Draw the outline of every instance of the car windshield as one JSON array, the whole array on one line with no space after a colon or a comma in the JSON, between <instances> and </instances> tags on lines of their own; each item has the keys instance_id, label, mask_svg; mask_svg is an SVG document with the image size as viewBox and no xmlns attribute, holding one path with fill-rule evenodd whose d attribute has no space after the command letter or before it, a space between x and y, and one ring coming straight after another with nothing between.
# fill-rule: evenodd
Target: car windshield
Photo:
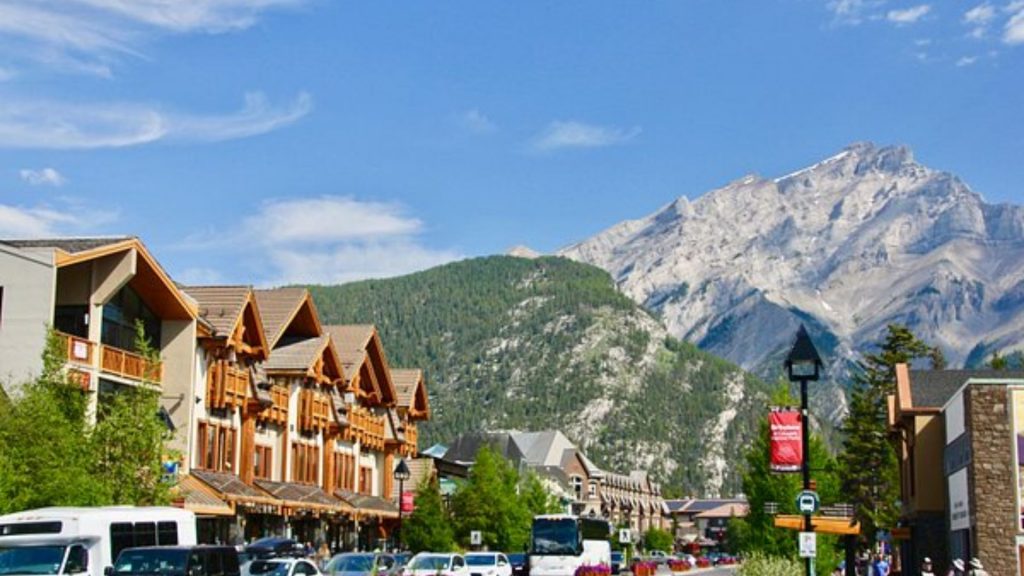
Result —
<instances>
[{"instance_id":1,"label":"car windshield","mask_svg":"<svg viewBox=\"0 0 1024 576\"><path fill-rule=\"evenodd\" d=\"M340 572L371 572L373 565L373 555L350 555L349 554L336 556L327 566L325 572L329 573Z\"/></svg>"},{"instance_id":2,"label":"car windshield","mask_svg":"<svg viewBox=\"0 0 1024 576\"><path fill-rule=\"evenodd\" d=\"M188 551L184 550L151 548L153 549L124 550L119 556L114 566L114 572L118 574L154 574L184 576Z\"/></svg>"},{"instance_id":3,"label":"car windshield","mask_svg":"<svg viewBox=\"0 0 1024 576\"><path fill-rule=\"evenodd\" d=\"M538 555L577 555L579 543L579 534L577 522L572 519L548 519L538 518L533 522L532 537L532 553Z\"/></svg>"},{"instance_id":4,"label":"car windshield","mask_svg":"<svg viewBox=\"0 0 1024 576\"><path fill-rule=\"evenodd\" d=\"M486 554L484 555L466 555L466 561L469 566L492 566L496 565L496 555Z\"/></svg>"},{"instance_id":5,"label":"car windshield","mask_svg":"<svg viewBox=\"0 0 1024 576\"><path fill-rule=\"evenodd\" d=\"M526 559L526 555L519 553L513 553L508 555L509 561L512 563L523 563Z\"/></svg>"},{"instance_id":6,"label":"car windshield","mask_svg":"<svg viewBox=\"0 0 1024 576\"><path fill-rule=\"evenodd\" d=\"M0 546L0 575L38 575L57 574L64 558L65 546L61 545L48 545L44 546L6 547Z\"/></svg>"},{"instance_id":7,"label":"car windshield","mask_svg":"<svg viewBox=\"0 0 1024 576\"><path fill-rule=\"evenodd\" d=\"M450 560L449 556L436 555L427 555L413 558L409 566L412 570L447 570Z\"/></svg>"}]
</instances>

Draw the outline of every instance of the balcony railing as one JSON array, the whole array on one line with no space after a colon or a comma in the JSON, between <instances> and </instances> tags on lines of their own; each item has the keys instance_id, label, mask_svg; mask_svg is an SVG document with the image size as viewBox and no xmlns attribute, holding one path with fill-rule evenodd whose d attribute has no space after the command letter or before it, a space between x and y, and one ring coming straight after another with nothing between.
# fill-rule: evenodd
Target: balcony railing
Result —
<instances>
[{"instance_id":1,"label":"balcony railing","mask_svg":"<svg viewBox=\"0 0 1024 576\"><path fill-rule=\"evenodd\" d=\"M249 372L236 366L229 364L223 359L211 365L207 380L207 405L212 408L228 408L240 406L245 402L249 388Z\"/></svg>"},{"instance_id":2,"label":"balcony railing","mask_svg":"<svg viewBox=\"0 0 1024 576\"><path fill-rule=\"evenodd\" d=\"M117 348L100 344L100 370L126 378L154 383L158 384L162 382L163 370L163 364L150 362L140 355Z\"/></svg>"},{"instance_id":3,"label":"balcony railing","mask_svg":"<svg viewBox=\"0 0 1024 576\"><path fill-rule=\"evenodd\" d=\"M360 441L365 447L383 450L385 445L385 418L374 414L365 408L351 404L348 408L348 418L349 426L348 435L351 439Z\"/></svg>"},{"instance_id":4,"label":"balcony railing","mask_svg":"<svg viewBox=\"0 0 1024 576\"><path fill-rule=\"evenodd\" d=\"M68 362L92 366L94 362L94 343L85 338L57 331L56 333L61 339L64 345L66 357Z\"/></svg>"},{"instance_id":5,"label":"balcony railing","mask_svg":"<svg viewBox=\"0 0 1024 576\"><path fill-rule=\"evenodd\" d=\"M274 423L282 425L287 425L288 419L289 389L285 386L274 385L270 388L269 393L272 403L257 416L258 420Z\"/></svg>"},{"instance_id":6,"label":"balcony railing","mask_svg":"<svg viewBox=\"0 0 1024 576\"><path fill-rule=\"evenodd\" d=\"M416 425L411 423L405 423L404 436L406 445L411 448L411 451L414 455L417 451L418 441L418 430Z\"/></svg>"},{"instance_id":7,"label":"balcony railing","mask_svg":"<svg viewBox=\"0 0 1024 576\"><path fill-rule=\"evenodd\" d=\"M319 391L308 389L302 389L300 393L299 402L299 421L300 429L305 432L316 432L321 431L327 428L330 422L330 402L327 395Z\"/></svg>"}]
</instances>

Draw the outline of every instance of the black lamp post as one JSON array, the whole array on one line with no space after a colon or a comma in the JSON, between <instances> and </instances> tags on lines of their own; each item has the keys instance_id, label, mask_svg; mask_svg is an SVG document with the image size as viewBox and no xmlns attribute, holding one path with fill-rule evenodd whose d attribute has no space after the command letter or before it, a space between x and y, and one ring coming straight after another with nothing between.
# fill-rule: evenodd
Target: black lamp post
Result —
<instances>
[{"instance_id":1,"label":"black lamp post","mask_svg":"<svg viewBox=\"0 0 1024 576\"><path fill-rule=\"evenodd\" d=\"M786 369L790 382L800 382L801 397L802 459L803 490L808 491L811 487L809 457L810 448L809 443L809 419L807 381L818 381L822 364L821 359L802 323L797 334L796 340L785 362ZM804 512L804 532L813 532L811 512ZM812 575L812 558L805 558L805 575Z\"/></svg>"},{"instance_id":2,"label":"black lamp post","mask_svg":"<svg viewBox=\"0 0 1024 576\"><path fill-rule=\"evenodd\" d=\"M397 534L398 551L402 551L402 518L403 514L402 507L402 501L404 493L404 481L408 480L411 476L410 471L404 459L400 459L393 473L393 478L399 482L399 491L398 506L399 510Z\"/></svg>"}]
</instances>

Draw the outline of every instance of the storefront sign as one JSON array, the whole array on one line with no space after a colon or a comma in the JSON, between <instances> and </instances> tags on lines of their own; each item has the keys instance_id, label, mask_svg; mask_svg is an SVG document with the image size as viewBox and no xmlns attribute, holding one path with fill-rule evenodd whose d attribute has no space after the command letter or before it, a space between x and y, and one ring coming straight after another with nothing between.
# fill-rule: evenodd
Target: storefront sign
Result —
<instances>
[{"instance_id":1,"label":"storefront sign","mask_svg":"<svg viewBox=\"0 0 1024 576\"><path fill-rule=\"evenodd\" d=\"M967 469L965 468L948 477L948 487L950 503L949 511L950 517L950 530L953 531L970 529L970 505L969 501Z\"/></svg>"},{"instance_id":2,"label":"storefront sign","mask_svg":"<svg viewBox=\"0 0 1024 576\"><path fill-rule=\"evenodd\" d=\"M1021 482L1024 477L1024 389L1014 388L1009 391L1012 401L1014 430L1015 436L1016 478L1016 485L1021 487ZM1021 503L1024 503L1024 491L1018 489L1018 495L1019 529L1024 530L1024 508L1021 507Z\"/></svg>"},{"instance_id":3,"label":"storefront sign","mask_svg":"<svg viewBox=\"0 0 1024 576\"><path fill-rule=\"evenodd\" d=\"M802 467L803 450L802 441L802 432L800 412L795 409L773 408L769 415L770 433L770 464L772 472L799 472Z\"/></svg>"},{"instance_id":4,"label":"storefront sign","mask_svg":"<svg viewBox=\"0 0 1024 576\"><path fill-rule=\"evenodd\" d=\"M402 493L401 498L401 512L413 512L415 507L414 504L414 493L407 491Z\"/></svg>"}]
</instances>

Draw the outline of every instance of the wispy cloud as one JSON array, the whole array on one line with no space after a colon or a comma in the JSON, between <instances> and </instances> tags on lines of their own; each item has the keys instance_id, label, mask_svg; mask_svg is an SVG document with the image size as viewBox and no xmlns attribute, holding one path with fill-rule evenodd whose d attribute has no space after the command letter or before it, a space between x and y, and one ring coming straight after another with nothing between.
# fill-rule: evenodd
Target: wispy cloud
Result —
<instances>
[{"instance_id":1,"label":"wispy cloud","mask_svg":"<svg viewBox=\"0 0 1024 576\"><path fill-rule=\"evenodd\" d=\"M166 112L153 105L132 103L73 104L62 102L30 101L0 101L0 148L85 149L121 147L144 144L162 140L211 142L246 137L266 133L297 121L311 110L312 104L310 96L301 92L290 105L280 108L272 107L261 93L246 94L244 106L236 112L224 115L200 115Z\"/></svg>"},{"instance_id":2,"label":"wispy cloud","mask_svg":"<svg viewBox=\"0 0 1024 576\"><path fill-rule=\"evenodd\" d=\"M641 133L641 127L623 128L594 125L576 121L553 121L532 141L532 150L544 152L570 148L592 148L612 146L630 141Z\"/></svg>"},{"instance_id":3,"label":"wispy cloud","mask_svg":"<svg viewBox=\"0 0 1024 576\"><path fill-rule=\"evenodd\" d=\"M956 67L963 67L970 66L976 63L978 57L972 56L966 56L959 58L956 62Z\"/></svg>"},{"instance_id":4,"label":"wispy cloud","mask_svg":"<svg viewBox=\"0 0 1024 576\"><path fill-rule=\"evenodd\" d=\"M0 203L0 238L15 239L68 236L86 233L94 233L118 218L118 212L114 210L98 210L72 199L65 199L57 206L49 205L19 206Z\"/></svg>"},{"instance_id":5,"label":"wispy cloud","mask_svg":"<svg viewBox=\"0 0 1024 576\"><path fill-rule=\"evenodd\" d=\"M473 109L462 112L458 116L458 121L461 126L468 131L480 134L494 132L497 128L495 123L478 109Z\"/></svg>"},{"instance_id":6,"label":"wispy cloud","mask_svg":"<svg viewBox=\"0 0 1024 576\"><path fill-rule=\"evenodd\" d=\"M373 277L388 277L412 272L461 258L462 254L453 250L436 250L423 245L420 239L424 228L422 220L408 214L400 204L364 201L348 196L322 196L318 197L266 201L255 212L244 217L235 229L193 235L177 247L182 250L196 251L208 256L216 252L232 261L242 261L258 253L259 260L251 266L259 278L249 278L244 281L270 285L297 283L335 283ZM217 266L205 265L189 269L188 274L197 277L207 276ZM218 246L218 251L206 250L211 246Z\"/></svg>"},{"instance_id":7,"label":"wispy cloud","mask_svg":"<svg viewBox=\"0 0 1024 576\"><path fill-rule=\"evenodd\" d=\"M962 21L963 23L971 28L969 36L980 39L986 36L989 25L996 16L996 9L990 3L983 3L965 12Z\"/></svg>"},{"instance_id":8,"label":"wispy cloud","mask_svg":"<svg viewBox=\"0 0 1024 576\"><path fill-rule=\"evenodd\" d=\"M830 0L826 5L827 10L833 14L833 24L846 25L858 25L867 19L876 19L880 17L873 12L884 4L884 0Z\"/></svg>"},{"instance_id":9,"label":"wispy cloud","mask_svg":"<svg viewBox=\"0 0 1024 576\"><path fill-rule=\"evenodd\" d=\"M66 178L55 169L49 167L38 170L28 169L19 170L19 174L22 180L34 186L47 185L57 187L63 186L67 182Z\"/></svg>"},{"instance_id":10,"label":"wispy cloud","mask_svg":"<svg viewBox=\"0 0 1024 576\"><path fill-rule=\"evenodd\" d=\"M260 14L270 9L301 4L301 0L8 0L0 4L0 39L6 40L8 56L18 57L61 70L105 76L111 75L110 63L126 55L141 56L140 48L148 38L160 33L216 33L247 28L256 22Z\"/></svg>"},{"instance_id":11,"label":"wispy cloud","mask_svg":"<svg viewBox=\"0 0 1024 576\"><path fill-rule=\"evenodd\" d=\"M886 19L890 22L899 25L909 25L917 22L931 11L931 6L927 4L922 4L910 8L894 10L890 10L886 15Z\"/></svg>"},{"instance_id":12,"label":"wispy cloud","mask_svg":"<svg viewBox=\"0 0 1024 576\"><path fill-rule=\"evenodd\" d=\"M1008 9L1013 10L1013 14L1008 21L1004 29L1003 40L1006 44L1012 45L1016 45L1024 43L1024 2L1015 2L1010 5Z\"/></svg>"}]
</instances>

